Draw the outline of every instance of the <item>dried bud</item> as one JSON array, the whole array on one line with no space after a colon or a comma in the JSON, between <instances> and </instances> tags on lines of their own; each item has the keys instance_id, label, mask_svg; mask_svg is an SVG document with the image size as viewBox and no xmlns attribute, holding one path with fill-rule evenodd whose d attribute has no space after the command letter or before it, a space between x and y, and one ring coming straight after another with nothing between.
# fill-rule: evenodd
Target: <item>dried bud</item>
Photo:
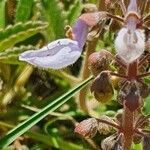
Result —
<instances>
[{"instance_id":1,"label":"dried bud","mask_svg":"<svg viewBox=\"0 0 150 150\"><path fill-rule=\"evenodd\" d=\"M150 136L145 136L143 140L143 150L149 150L150 148Z\"/></svg>"},{"instance_id":2,"label":"dried bud","mask_svg":"<svg viewBox=\"0 0 150 150\"><path fill-rule=\"evenodd\" d=\"M124 83L120 82L120 86L119 84L120 90L117 95L117 99L120 104L123 105L123 104L125 100L125 98L129 91L130 85L130 83L128 82Z\"/></svg>"},{"instance_id":3,"label":"dried bud","mask_svg":"<svg viewBox=\"0 0 150 150\"><path fill-rule=\"evenodd\" d=\"M101 50L100 52L95 52L90 55L88 60L89 66L90 69L93 75L96 76L102 71L107 70L109 70L109 66L110 62L111 61L113 57L111 53L105 50Z\"/></svg>"},{"instance_id":4,"label":"dried bud","mask_svg":"<svg viewBox=\"0 0 150 150\"><path fill-rule=\"evenodd\" d=\"M121 126L123 121L122 116L122 112L118 112L115 116L116 121L115 119L116 123L117 123Z\"/></svg>"},{"instance_id":5,"label":"dried bud","mask_svg":"<svg viewBox=\"0 0 150 150\"><path fill-rule=\"evenodd\" d=\"M123 150L121 140L121 136L119 136L115 134L113 135L112 135L103 140L101 144L102 150Z\"/></svg>"},{"instance_id":6,"label":"dried bud","mask_svg":"<svg viewBox=\"0 0 150 150\"><path fill-rule=\"evenodd\" d=\"M90 118L85 120L84 120L78 124L75 128L74 132L77 133L86 138L91 138L95 136L97 132L98 124L96 119L94 118Z\"/></svg>"},{"instance_id":7,"label":"dried bud","mask_svg":"<svg viewBox=\"0 0 150 150\"><path fill-rule=\"evenodd\" d=\"M150 86L149 86L146 84L140 84L140 89L139 87L141 97L144 98L148 97L150 94Z\"/></svg>"},{"instance_id":8,"label":"dried bud","mask_svg":"<svg viewBox=\"0 0 150 150\"><path fill-rule=\"evenodd\" d=\"M107 73L109 72L104 72L104 70L101 74L96 77L91 86L91 92L93 92L96 99L97 100L100 102L104 103L111 99L114 93L112 85L109 74Z\"/></svg>"},{"instance_id":9,"label":"dried bud","mask_svg":"<svg viewBox=\"0 0 150 150\"><path fill-rule=\"evenodd\" d=\"M142 136L136 134L135 136L134 134L133 140L134 144L138 144L141 143L142 139Z\"/></svg>"},{"instance_id":10,"label":"dried bud","mask_svg":"<svg viewBox=\"0 0 150 150\"><path fill-rule=\"evenodd\" d=\"M127 108L131 111L135 111L136 110L140 107L142 106L143 102L141 97L140 94L138 87L137 88L136 84L133 83L133 85L132 83L128 93L125 97L125 104Z\"/></svg>"},{"instance_id":11,"label":"dried bud","mask_svg":"<svg viewBox=\"0 0 150 150\"><path fill-rule=\"evenodd\" d=\"M112 127L104 123L100 122L98 122L98 130L100 134L106 135L111 132L112 128ZM115 123L112 119L107 116L102 116L98 119L102 119L105 120L109 122Z\"/></svg>"},{"instance_id":12,"label":"dried bud","mask_svg":"<svg viewBox=\"0 0 150 150\"><path fill-rule=\"evenodd\" d=\"M149 51L150 53L150 37L146 42L146 47L145 45L146 49L145 47L146 51Z\"/></svg>"}]
</instances>

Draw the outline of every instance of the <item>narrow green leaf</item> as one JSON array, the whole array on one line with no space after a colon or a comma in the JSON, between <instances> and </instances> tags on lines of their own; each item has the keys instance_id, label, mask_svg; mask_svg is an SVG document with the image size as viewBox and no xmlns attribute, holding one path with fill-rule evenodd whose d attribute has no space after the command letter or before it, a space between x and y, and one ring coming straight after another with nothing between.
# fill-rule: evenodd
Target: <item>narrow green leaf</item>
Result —
<instances>
[{"instance_id":1,"label":"narrow green leaf","mask_svg":"<svg viewBox=\"0 0 150 150\"><path fill-rule=\"evenodd\" d=\"M80 0L76 0L70 7L69 11L68 12L67 19L68 17L68 24L71 25L75 22L75 20L79 15L81 11L82 7L81 2Z\"/></svg>"},{"instance_id":2,"label":"narrow green leaf","mask_svg":"<svg viewBox=\"0 0 150 150\"><path fill-rule=\"evenodd\" d=\"M32 132L30 131L28 131L24 134L30 137L28 138L30 138L37 141L42 143L46 145L53 146L51 147L59 148L61 150L83 150L82 146L81 145L77 145L73 143L66 141L62 140L64 139L59 138L55 138L56 141L53 140L53 136L49 136L44 134L38 133L32 131ZM0 126L3 126L11 129L12 127L13 129L14 125L11 125L7 123L3 122L0 121ZM56 145L57 142L57 147Z\"/></svg>"},{"instance_id":3,"label":"narrow green leaf","mask_svg":"<svg viewBox=\"0 0 150 150\"><path fill-rule=\"evenodd\" d=\"M48 145L52 146L61 150L83 150L82 146L73 144L73 143L65 141L64 140L59 138L55 138L55 142L52 136L48 136L33 132L27 132L27 135L31 138L36 140L37 141L42 142ZM56 145L57 142L57 147Z\"/></svg>"},{"instance_id":4,"label":"narrow green leaf","mask_svg":"<svg viewBox=\"0 0 150 150\"><path fill-rule=\"evenodd\" d=\"M47 27L47 24L40 21L32 22L30 21L26 23L17 23L16 25L7 27L6 29L2 30L0 30L0 51L3 51L7 49L12 47L19 42L20 42L42 31Z\"/></svg>"},{"instance_id":5,"label":"narrow green leaf","mask_svg":"<svg viewBox=\"0 0 150 150\"><path fill-rule=\"evenodd\" d=\"M0 28L4 28L5 26L5 7L6 1L4 0L0 0Z\"/></svg>"},{"instance_id":6,"label":"narrow green leaf","mask_svg":"<svg viewBox=\"0 0 150 150\"><path fill-rule=\"evenodd\" d=\"M20 124L12 130L5 136L0 140L0 148L6 147L7 146L11 143L18 137L23 134L33 126L49 114L49 113L54 111L69 100L70 98L85 86L94 78L92 77L89 78L78 85L74 88L69 91L57 99L55 100L51 103L38 112L33 115L28 119L22 123Z\"/></svg>"},{"instance_id":7,"label":"narrow green leaf","mask_svg":"<svg viewBox=\"0 0 150 150\"><path fill-rule=\"evenodd\" d=\"M42 14L45 20L46 21L50 24L49 25L47 29L47 33L48 33L47 35L49 39L50 40L59 38L63 36L64 34L65 17L64 17L63 13L63 9L61 9L61 3L57 0L43 0L41 1L42 5Z\"/></svg>"},{"instance_id":8,"label":"narrow green leaf","mask_svg":"<svg viewBox=\"0 0 150 150\"><path fill-rule=\"evenodd\" d=\"M31 16L32 8L34 0L19 0L17 6L15 18L15 22L23 22L27 21L30 17Z\"/></svg>"}]
</instances>

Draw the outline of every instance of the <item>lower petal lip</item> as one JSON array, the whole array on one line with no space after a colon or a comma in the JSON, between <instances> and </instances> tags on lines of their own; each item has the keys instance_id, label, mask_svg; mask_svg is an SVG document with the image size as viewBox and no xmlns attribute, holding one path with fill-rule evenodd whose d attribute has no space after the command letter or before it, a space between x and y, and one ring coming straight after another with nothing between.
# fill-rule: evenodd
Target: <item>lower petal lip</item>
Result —
<instances>
[{"instance_id":1,"label":"lower petal lip","mask_svg":"<svg viewBox=\"0 0 150 150\"><path fill-rule=\"evenodd\" d=\"M52 42L46 46L38 50L30 50L21 54L19 57L19 60L25 61L35 66L41 67L44 68L60 69L68 66L74 63L75 63L80 56L82 51L83 50L79 47L77 42L69 39L59 39L59 40Z\"/></svg>"}]
</instances>

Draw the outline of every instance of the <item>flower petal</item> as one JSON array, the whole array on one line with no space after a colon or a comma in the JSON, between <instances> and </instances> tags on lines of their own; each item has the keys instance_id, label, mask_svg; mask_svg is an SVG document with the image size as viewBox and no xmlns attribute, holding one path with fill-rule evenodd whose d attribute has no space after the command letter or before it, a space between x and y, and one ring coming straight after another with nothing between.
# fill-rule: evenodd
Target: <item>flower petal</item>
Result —
<instances>
[{"instance_id":1,"label":"flower petal","mask_svg":"<svg viewBox=\"0 0 150 150\"><path fill-rule=\"evenodd\" d=\"M39 67L56 69L60 69L72 64L80 57L82 50L83 49L79 48L78 44L76 41L68 39L60 39L53 42L52 42L46 46L36 51L32 50L23 53L19 56L19 60L26 61L31 64Z\"/></svg>"},{"instance_id":2,"label":"flower petal","mask_svg":"<svg viewBox=\"0 0 150 150\"><path fill-rule=\"evenodd\" d=\"M77 41L80 48L84 48L83 47L85 44L88 32L88 25L85 23L86 22L80 19L78 19L73 28L73 33L75 37L74 36L74 40L76 40Z\"/></svg>"},{"instance_id":3,"label":"flower petal","mask_svg":"<svg viewBox=\"0 0 150 150\"><path fill-rule=\"evenodd\" d=\"M127 28L122 28L119 32L117 37L115 41L115 45L117 53L124 61L128 64L134 61L140 57L144 51L145 47L145 36L143 32L141 30L137 29L133 32L129 33Z\"/></svg>"},{"instance_id":4,"label":"flower petal","mask_svg":"<svg viewBox=\"0 0 150 150\"><path fill-rule=\"evenodd\" d=\"M138 0L130 0L130 2L128 8L128 12L131 11L138 12L137 1Z\"/></svg>"}]
</instances>

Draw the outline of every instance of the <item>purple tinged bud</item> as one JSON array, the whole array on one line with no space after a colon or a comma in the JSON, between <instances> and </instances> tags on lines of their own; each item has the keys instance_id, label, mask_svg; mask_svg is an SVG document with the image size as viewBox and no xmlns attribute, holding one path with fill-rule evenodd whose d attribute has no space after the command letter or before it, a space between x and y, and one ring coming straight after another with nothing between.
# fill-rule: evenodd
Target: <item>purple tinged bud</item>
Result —
<instances>
[{"instance_id":1,"label":"purple tinged bud","mask_svg":"<svg viewBox=\"0 0 150 150\"><path fill-rule=\"evenodd\" d=\"M143 101L140 95L140 92L138 88L135 83L132 83L130 89L129 87L129 92L128 93L125 97L125 99L124 103L127 108L132 112L136 110L138 110L139 107L143 105Z\"/></svg>"},{"instance_id":2,"label":"purple tinged bud","mask_svg":"<svg viewBox=\"0 0 150 150\"><path fill-rule=\"evenodd\" d=\"M97 120L94 118L90 118L85 120L84 120L78 124L75 128L74 132L77 133L86 138L91 138L95 136L97 132L98 124Z\"/></svg>"},{"instance_id":3,"label":"purple tinged bud","mask_svg":"<svg viewBox=\"0 0 150 150\"><path fill-rule=\"evenodd\" d=\"M122 143L122 137L123 136L114 134L110 136L103 140L101 144L102 150L123 150Z\"/></svg>"},{"instance_id":4,"label":"purple tinged bud","mask_svg":"<svg viewBox=\"0 0 150 150\"><path fill-rule=\"evenodd\" d=\"M96 76L100 73L101 73L101 71L107 70L111 69L109 67L111 60L112 62L113 57L111 53L105 50L100 50L102 51L92 53L89 57L88 60L88 62L89 68L93 75Z\"/></svg>"},{"instance_id":5,"label":"purple tinged bud","mask_svg":"<svg viewBox=\"0 0 150 150\"><path fill-rule=\"evenodd\" d=\"M110 77L107 71L104 71L100 73L94 80L91 86L91 92L95 95L93 96L97 99L96 100L102 103L105 103L109 101L113 96L114 92L113 87L111 82Z\"/></svg>"}]
</instances>

